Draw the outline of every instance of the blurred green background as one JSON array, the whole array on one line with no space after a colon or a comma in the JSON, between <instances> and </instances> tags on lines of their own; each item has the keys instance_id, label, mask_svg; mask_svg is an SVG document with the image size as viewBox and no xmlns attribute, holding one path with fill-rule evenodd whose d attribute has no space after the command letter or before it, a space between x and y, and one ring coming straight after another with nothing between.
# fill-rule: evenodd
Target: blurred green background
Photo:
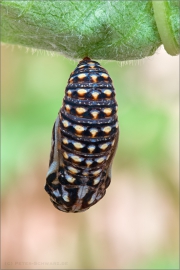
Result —
<instances>
[{"instance_id":1,"label":"blurred green background","mask_svg":"<svg viewBox=\"0 0 180 270\"><path fill-rule=\"evenodd\" d=\"M2 222L2 269L179 269L178 195L178 172L179 126L178 117L179 57L170 57L161 47L153 57L144 60L124 63L99 61L108 71L113 81L119 106L118 111L120 130L120 134L118 150L114 160L111 185L107 190L106 196L96 205L91 208L86 212L77 214L66 214L55 209L44 190L45 179L48 167L52 128L63 99L65 87L70 74L77 65L77 61L67 59L62 56L41 51L36 52L22 48L4 45L1 48L1 88L2 92L1 105L1 120L2 132L1 136Z\"/></svg>"}]
</instances>

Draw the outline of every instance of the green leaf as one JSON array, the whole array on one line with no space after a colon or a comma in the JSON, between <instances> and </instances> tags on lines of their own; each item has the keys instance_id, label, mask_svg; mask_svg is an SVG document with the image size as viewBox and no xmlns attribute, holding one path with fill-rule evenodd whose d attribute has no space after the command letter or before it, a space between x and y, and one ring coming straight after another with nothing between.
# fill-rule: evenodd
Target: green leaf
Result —
<instances>
[{"instance_id":1,"label":"green leaf","mask_svg":"<svg viewBox=\"0 0 180 270\"><path fill-rule=\"evenodd\" d=\"M153 4L155 16L156 21L159 32L165 48L168 53L172 55L176 55L179 54L180 50L180 35L179 8L179 1L174 1L170 0L172 1L153 1Z\"/></svg>"},{"instance_id":2,"label":"green leaf","mask_svg":"<svg viewBox=\"0 0 180 270\"><path fill-rule=\"evenodd\" d=\"M81 58L88 56L93 59L126 60L138 59L152 55L161 44L162 31L160 29L160 36L157 28L153 10L152 1L102 1L1 1L1 8L2 23L1 38L4 43L16 44L41 49L59 52L71 58ZM177 16L177 5L172 5L169 13L163 16L173 16L168 18L167 25L171 22L171 27L173 24L176 30L178 21ZM171 31L172 37L175 31ZM158 8L155 7L155 13ZM158 26L158 19L156 18Z\"/></svg>"},{"instance_id":3,"label":"green leaf","mask_svg":"<svg viewBox=\"0 0 180 270\"><path fill-rule=\"evenodd\" d=\"M94 59L111 59L120 60L137 59L152 55L161 44L160 37L158 33L153 15L152 3L149 1L4 1L1 3L2 21L2 40L3 42L59 52L71 58L81 58L88 56Z\"/></svg>"}]
</instances>

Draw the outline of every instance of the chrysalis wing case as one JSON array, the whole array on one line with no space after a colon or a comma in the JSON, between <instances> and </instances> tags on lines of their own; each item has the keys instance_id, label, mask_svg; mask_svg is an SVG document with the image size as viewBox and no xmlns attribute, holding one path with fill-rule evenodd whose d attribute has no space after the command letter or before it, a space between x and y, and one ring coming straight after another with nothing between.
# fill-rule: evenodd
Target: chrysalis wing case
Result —
<instances>
[{"instance_id":1,"label":"chrysalis wing case","mask_svg":"<svg viewBox=\"0 0 180 270\"><path fill-rule=\"evenodd\" d=\"M87 57L82 60L71 74L65 92L65 96L63 100L63 105L59 112L58 116L55 122L52 133L52 145L50 157L49 168L47 175L45 189L50 196L50 200L57 209L66 212L71 212L75 213L85 211L98 202L106 194L106 189L109 185L111 180L111 169L113 156L117 147L119 132L117 114L117 104L115 98L115 91L110 77L106 70L101 67L99 63Z\"/></svg>"}]
</instances>

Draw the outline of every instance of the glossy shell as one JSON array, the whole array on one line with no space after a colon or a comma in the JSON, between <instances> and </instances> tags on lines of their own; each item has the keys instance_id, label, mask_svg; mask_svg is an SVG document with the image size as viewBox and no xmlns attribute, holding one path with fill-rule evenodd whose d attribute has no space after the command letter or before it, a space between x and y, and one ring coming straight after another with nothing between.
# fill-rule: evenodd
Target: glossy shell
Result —
<instances>
[{"instance_id":1,"label":"glossy shell","mask_svg":"<svg viewBox=\"0 0 180 270\"><path fill-rule=\"evenodd\" d=\"M106 194L106 189L109 185L111 180L111 169L112 161L117 145L119 133L117 115L117 104L115 100L115 91L110 77L106 70L101 67L99 63L86 57L82 60L71 74L65 92L65 96L63 100L63 105L54 124L52 135L52 145L49 165L49 169L47 175L45 189L50 196L50 199L55 207L60 210L66 212L73 212L73 213L85 211L98 202Z\"/></svg>"}]
</instances>

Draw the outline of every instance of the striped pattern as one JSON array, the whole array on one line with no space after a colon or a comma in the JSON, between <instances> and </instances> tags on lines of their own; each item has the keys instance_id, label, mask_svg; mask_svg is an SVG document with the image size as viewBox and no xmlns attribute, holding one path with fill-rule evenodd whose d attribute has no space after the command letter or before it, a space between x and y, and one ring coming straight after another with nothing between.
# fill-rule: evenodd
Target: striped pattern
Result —
<instances>
[{"instance_id":1,"label":"striped pattern","mask_svg":"<svg viewBox=\"0 0 180 270\"><path fill-rule=\"evenodd\" d=\"M110 77L106 70L101 67L99 63L87 57L82 60L71 74L65 92L65 96L63 100L63 105L59 112L58 116L55 122L52 133L52 144L50 157L49 168L47 175L45 189L50 196L50 199L55 207L64 212L71 212L75 213L84 211L99 201L106 194L106 189L109 185L111 180L111 167L114 154L117 147L119 130L117 116L117 104L115 98L115 91Z\"/></svg>"}]
</instances>

